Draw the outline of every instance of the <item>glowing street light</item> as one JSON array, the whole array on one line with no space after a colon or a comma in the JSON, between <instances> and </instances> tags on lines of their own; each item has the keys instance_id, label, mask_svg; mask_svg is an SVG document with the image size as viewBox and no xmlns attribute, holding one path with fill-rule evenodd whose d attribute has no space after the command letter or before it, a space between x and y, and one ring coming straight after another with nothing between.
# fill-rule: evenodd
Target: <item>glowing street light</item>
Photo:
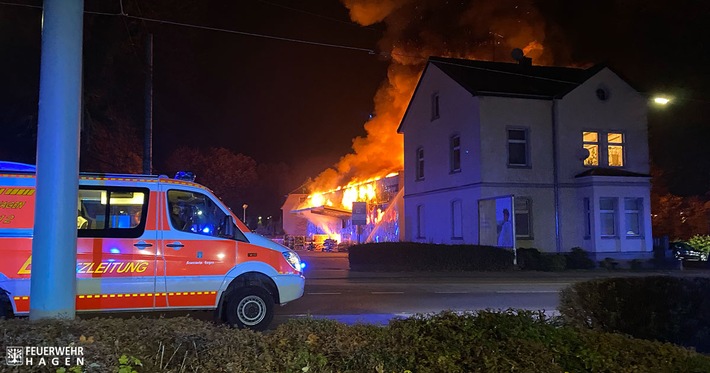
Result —
<instances>
[{"instance_id":1,"label":"glowing street light","mask_svg":"<svg viewBox=\"0 0 710 373\"><path fill-rule=\"evenodd\" d=\"M658 96L653 98L654 103L658 104L659 105L667 105L670 101L670 99L666 97L660 96Z\"/></svg>"},{"instance_id":2,"label":"glowing street light","mask_svg":"<svg viewBox=\"0 0 710 373\"><path fill-rule=\"evenodd\" d=\"M248 205L247 204L243 204L243 221L246 225L246 210L248 207Z\"/></svg>"}]
</instances>

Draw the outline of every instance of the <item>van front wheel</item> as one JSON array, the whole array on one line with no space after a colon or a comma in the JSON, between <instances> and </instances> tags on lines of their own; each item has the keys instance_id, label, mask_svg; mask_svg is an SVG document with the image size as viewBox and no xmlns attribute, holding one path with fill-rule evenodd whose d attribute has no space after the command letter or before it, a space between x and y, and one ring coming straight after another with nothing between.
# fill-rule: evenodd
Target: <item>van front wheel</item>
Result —
<instances>
[{"instance_id":1,"label":"van front wheel","mask_svg":"<svg viewBox=\"0 0 710 373\"><path fill-rule=\"evenodd\" d=\"M2 289L0 289L0 320L13 318L12 306L9 297L6 292Z\"/></svg>"},{"instance_id":2,"label":"van front wheel","mask_svg":"<svg viewBox=\"0 0 710 373\"><path fill-rule=\"evenodd\" d=\"M266 289L256 286L249 286L234 290L228 297L225 310L225 318L228 324L240 328L247 328L258 331L262 331L266 329L272 320L274 311L274 301L272 296Z\"/></svg>"}]
</instances>

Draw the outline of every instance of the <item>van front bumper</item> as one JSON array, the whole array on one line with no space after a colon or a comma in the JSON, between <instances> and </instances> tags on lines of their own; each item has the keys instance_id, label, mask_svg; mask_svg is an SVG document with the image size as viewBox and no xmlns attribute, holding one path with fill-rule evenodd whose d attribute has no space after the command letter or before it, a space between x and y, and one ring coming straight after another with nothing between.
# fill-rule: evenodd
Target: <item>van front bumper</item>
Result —
<instances>
[{"instance_id":1,"label":"van front bumper","mask_svg":"<svg viewBox=\"0 0 710 373\"><path fill-rule=\"evenodd\" d=\"M278 288L279 294L279 303L284 304L299 298L304 294L305 278L303 275L278 275L273 277L272 277Z\"/></svg>"}]
</instances>

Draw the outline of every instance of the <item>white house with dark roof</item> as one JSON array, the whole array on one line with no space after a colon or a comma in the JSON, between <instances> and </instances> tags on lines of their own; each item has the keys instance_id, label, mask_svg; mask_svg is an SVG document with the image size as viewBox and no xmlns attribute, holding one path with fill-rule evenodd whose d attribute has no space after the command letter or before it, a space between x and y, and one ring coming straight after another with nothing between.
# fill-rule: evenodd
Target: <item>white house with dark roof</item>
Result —
<instances>
[{"instance_id":1,"label":"white house with dark roof","mask_svg":"<svg viewBox=\"0 0 710 373\"><path fill-rule=\"evenodd\" d=\"M404 136L405 166L404 187L405 241L481 244L535 248L545 252L565 252L577 246L594 253L596 257L639 258L652 257L649 160L647 122L647 99L606 66L599 65L586 69L542 66L431 57L428 62L398 129ZM504 223L504 210L508 210L511 223ZM513 237L502 237L510 230Z\"/></svg>"}]
</instances>

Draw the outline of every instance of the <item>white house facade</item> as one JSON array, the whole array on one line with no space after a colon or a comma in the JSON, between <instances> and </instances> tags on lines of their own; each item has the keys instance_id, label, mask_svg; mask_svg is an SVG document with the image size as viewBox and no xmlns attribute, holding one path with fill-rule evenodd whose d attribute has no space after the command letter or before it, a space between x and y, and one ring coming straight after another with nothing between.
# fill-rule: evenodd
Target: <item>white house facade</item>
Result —
<instances>
[{"instance_id":1,"label":"white house facade","mask_svg":"<svg viewBox=\"0 0 710 373\"><path fill-rule=\"evenodd\" d=\"M536 248L545 252L564 252L580 247L601 257L640 258L652 256L647 118L647 100L610 69L603 66L581 69L441 58L431 58L428 62L398 130L404 134L404 169L405 239L409 241L480 244ZM512 240L501 240L506 213L512 226Z\"/></svg>"}]
</instances>

